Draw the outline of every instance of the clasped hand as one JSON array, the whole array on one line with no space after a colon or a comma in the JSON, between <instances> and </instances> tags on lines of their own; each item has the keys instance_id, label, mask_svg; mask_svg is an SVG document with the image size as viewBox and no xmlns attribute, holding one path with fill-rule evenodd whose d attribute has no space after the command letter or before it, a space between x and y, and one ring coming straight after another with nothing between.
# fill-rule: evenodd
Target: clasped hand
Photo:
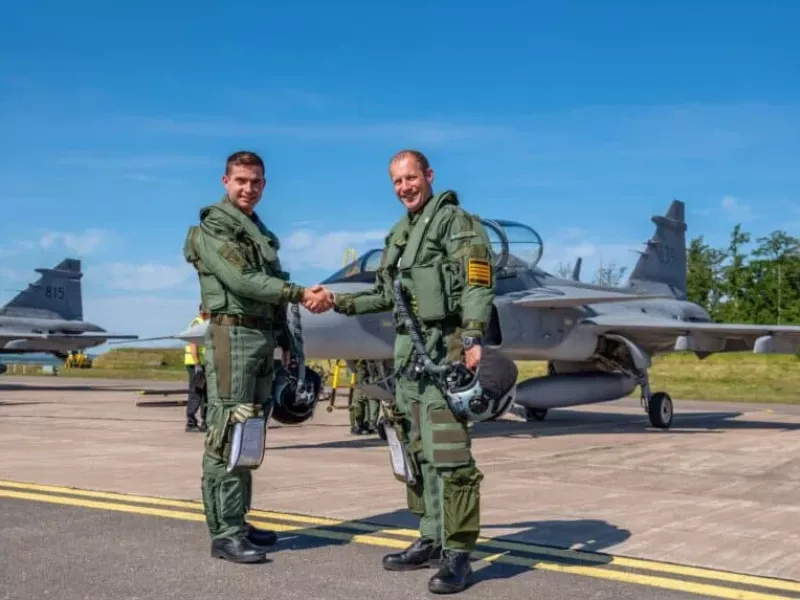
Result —
<instances>
[{"instance_id":1,"label":"clasped hand","mask_svg":"<svg viewBox=\"0 0 800 600\"><path fill-rule=\"evenodd\" d=\"M306 309L313 313L321 313L331 309L334 303L333 293L324 286L318 284L314 286L306 289L303 295L302 304Z\"/></svg>"}]
</instances>

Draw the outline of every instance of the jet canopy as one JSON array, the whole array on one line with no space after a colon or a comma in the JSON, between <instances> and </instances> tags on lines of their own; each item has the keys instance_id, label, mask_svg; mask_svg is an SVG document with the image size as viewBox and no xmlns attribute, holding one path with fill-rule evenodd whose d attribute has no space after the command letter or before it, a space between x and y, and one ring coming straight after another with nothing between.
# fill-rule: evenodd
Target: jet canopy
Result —
<instances>
[{"instance_id":1,"label":"jet canopy","mask_svg":"<svg viewBox=\"0 0 800 600\"><path fill-rule=\"evenodd\" d=\"M495 258L495 268L498 274L511 274L531 270L537 266L543 254L543 242L538 233L532 228L519 222L504 220L481 219L489 237Z\"/></svg>"},{"instance_id":2,"label":"jet canopy","mask_svg":"<svg viewBox=\"0 0 800 600\"><path fill-rule=\"evenodd\" d=\"M541 259L543 252L543 242L538 233L530 227L515 221L480 219L488 234L495 261L495 269L499 276L515 274L533 269ZM346 282L361 283L374 283L375 274L380 265L383 249L377 248L369 250L324 280L323 285Z\"/></svg>"}]
</instances>

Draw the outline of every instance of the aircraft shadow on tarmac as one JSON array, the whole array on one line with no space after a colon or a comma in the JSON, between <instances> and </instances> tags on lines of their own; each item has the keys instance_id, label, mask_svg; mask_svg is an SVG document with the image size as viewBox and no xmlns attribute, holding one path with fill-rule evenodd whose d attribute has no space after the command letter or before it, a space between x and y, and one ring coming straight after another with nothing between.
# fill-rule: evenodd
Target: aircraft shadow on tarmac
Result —
<instances>
[{"instance_id":1,"label":"aircraft shadow on tarmac","mask_svg":"<svg viewBox=\"0 0 800 600\"><path fill-rule=\"evenodd\" d=\"M31 401L0 401L0 407L9 406L22 406L31 405L50 404L54 404L53 402Z\"/></svg>"},{"instance_id":2,"label":"aircraft shadow on tarmac","mask_svg":"<svg viewBox=\"0 0 800 600\"><path fill-rule=\"evenodd\" d=\"M610 433L618 434L685 435L713 435L724 431L751 430L800 431L800 423L793 423L759 420L735 420L745 414L738 411L716 411L676 414L671 428L667 431L650 427L645 416L553 410L546 421L529 423L519 420L503 419L498 421L474 424L472 434L474 439L504 437L509 438L531 438L564 435L582 435ZM386 446L385 442L375 434L330 442L279 445L271 448L278 450L295 450L317 448L353 448ZM338 426L349 429L349 425Z\"/></svg>"},{"instance_id":3,"label":"aircraft shadow on tarmac","mask_svg":"<svg viewBox=\"0 0 800 600\"><path fill-rule=\"evenodd\" d=\"M495 541L516 542L562 550L571 550L596 553L627 540L631 535L629 531L600 520L579 519L575 520L550 520L503 524L483 525L481 535ZM310 527L280 535L280 542L272 549L271 554L287 551L299 551L323 547L337 546L352 543L350 535L363 535L364 531L353 531L354 522L345 522L337 526ZM598 566L610 562L613 557L599 554L583 558L578 554L567 556L546 555L532 547L529 551L514 550L514 554L530 559L535 570L536 559L568 565ZM367 523L381 527L397 527L417 530L419 519L407 510L397 510L392 512L357 519L359 524ZM480 568L476 564L473 583L497 579L507 579L531 571L531 567L492 562ZM336 530L347 535L344 539L332 539L313 535L316 529ZM491 536L491 529L520 529L509 536ZM503 552L497 548L490 548L490 553ZM400 551L386 549L386 553ZM473 556L473 563L481 559ZM413 539L407 538L409 545ZM426 577L432 575L432 570Z\"/></svg>"}]
</instances>

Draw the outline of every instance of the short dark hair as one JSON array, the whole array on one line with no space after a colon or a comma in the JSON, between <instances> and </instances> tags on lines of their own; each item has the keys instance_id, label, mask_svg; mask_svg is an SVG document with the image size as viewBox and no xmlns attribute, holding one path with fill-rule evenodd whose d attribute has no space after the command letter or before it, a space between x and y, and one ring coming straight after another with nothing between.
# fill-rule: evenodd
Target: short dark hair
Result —
<instances>
[{"instance_id":1,"label":"short dark hair","mask_svg":"<svg viewBox=\"0 0 800 600\"><path fill-rule=\"evenodd\" d=\"M263 174L265 171L265 167L264 162L260 156L256 153L251 151L236 151L227 158L226 162L225 175L230 174L230 170L232 166L259 166Z\"/></svg>"},{"instance_id":2,"label":"short dark hair","mask_svg":"<svg viewBox=\"0 0 800 600\"><path fill-rule=\"evenodd\" d=\"M426 156L420 151L413 149L405 149L396 153L389 161L389 167L397 161L408 156L411 156L415 158L423 171L430 168L429 162Z\"/></svg>"}]
</instances>

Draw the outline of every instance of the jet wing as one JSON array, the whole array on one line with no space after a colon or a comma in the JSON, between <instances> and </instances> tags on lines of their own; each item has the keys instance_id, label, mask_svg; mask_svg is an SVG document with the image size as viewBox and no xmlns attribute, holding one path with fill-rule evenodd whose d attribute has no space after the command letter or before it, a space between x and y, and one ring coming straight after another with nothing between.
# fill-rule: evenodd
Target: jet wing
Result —
<instances>
[{"instance_id":1,"label":"jet wing","mask_svg":"<svg viewBox=\"0 0 800 600\"><path fill-rule=\"evenodd\" d=\"M29 331L13 330L5 328L0 328L0 339L13 340L58 340L81 339L138 339L137 335L124 335L110 334L99 332L94 332L67 334L61 333L42 333Z\"/></svg>"},{"instance_id":2,"label":"jet wing","mask_svg":"<svg viewBox=\"0 0 800 600\"><path fill-rule=\"evenodd\" d=\"M41 333L35 333L28 331L18 331L2 328L0 331L0 339L8 340L25 339L45 339L48 335Z\"/></svg>"},{"instance_id":3,"label":"jet wing","mask_svg":"<svg viewBox=\"0 0 800 600\"><path fill-rule=\"evenodd\" d=\"M203 345L205 341L205 334L208 327L208 321L204 321L175 334L145 338L135 338L139 342L169 340L176 340L199 345Z\"/></svg>"},{"instance_id":4,"label":"jet wing","mask_svg":"<svg viewBox=\"0 0 800 600\"><path fill-rule=\"evenodd\" d=\"M95 332L90 333L74 334L47 334L44 336L46 339L57 340L82 339L138 339L138 335L120 334L106 334Z\"/></svg>"},{"instance_id":5,"label":"jet wing","mask_svg":"<svg viewBox=\"0 0 800 600\"><path fill-rule=\"evenodd\" d=\"M566 308L594 304L614 302L625 302L652 299L672 298L671 296L659 295L641 295L595 289L563 286L549 286L527 291L521 296L513 300L513 304L527 307L540 308Z\"/></svg>"},{"instance_id":6,"label":"jet wing","mask_svg":"<svg viewBox=\"0 0 800 600\"><path fill-rule=\"evenodd\" d=\"M712 352L752 350L756 353L784 353L795 354L800 348L800 326L696 322L692 322L641 315L627 317L619 314L612 315L600 315L581 320L580 326L601 333L617 333L645 346L654 341L675 340L674 349L701 352Z\"/></svg>"}]
</instances>

